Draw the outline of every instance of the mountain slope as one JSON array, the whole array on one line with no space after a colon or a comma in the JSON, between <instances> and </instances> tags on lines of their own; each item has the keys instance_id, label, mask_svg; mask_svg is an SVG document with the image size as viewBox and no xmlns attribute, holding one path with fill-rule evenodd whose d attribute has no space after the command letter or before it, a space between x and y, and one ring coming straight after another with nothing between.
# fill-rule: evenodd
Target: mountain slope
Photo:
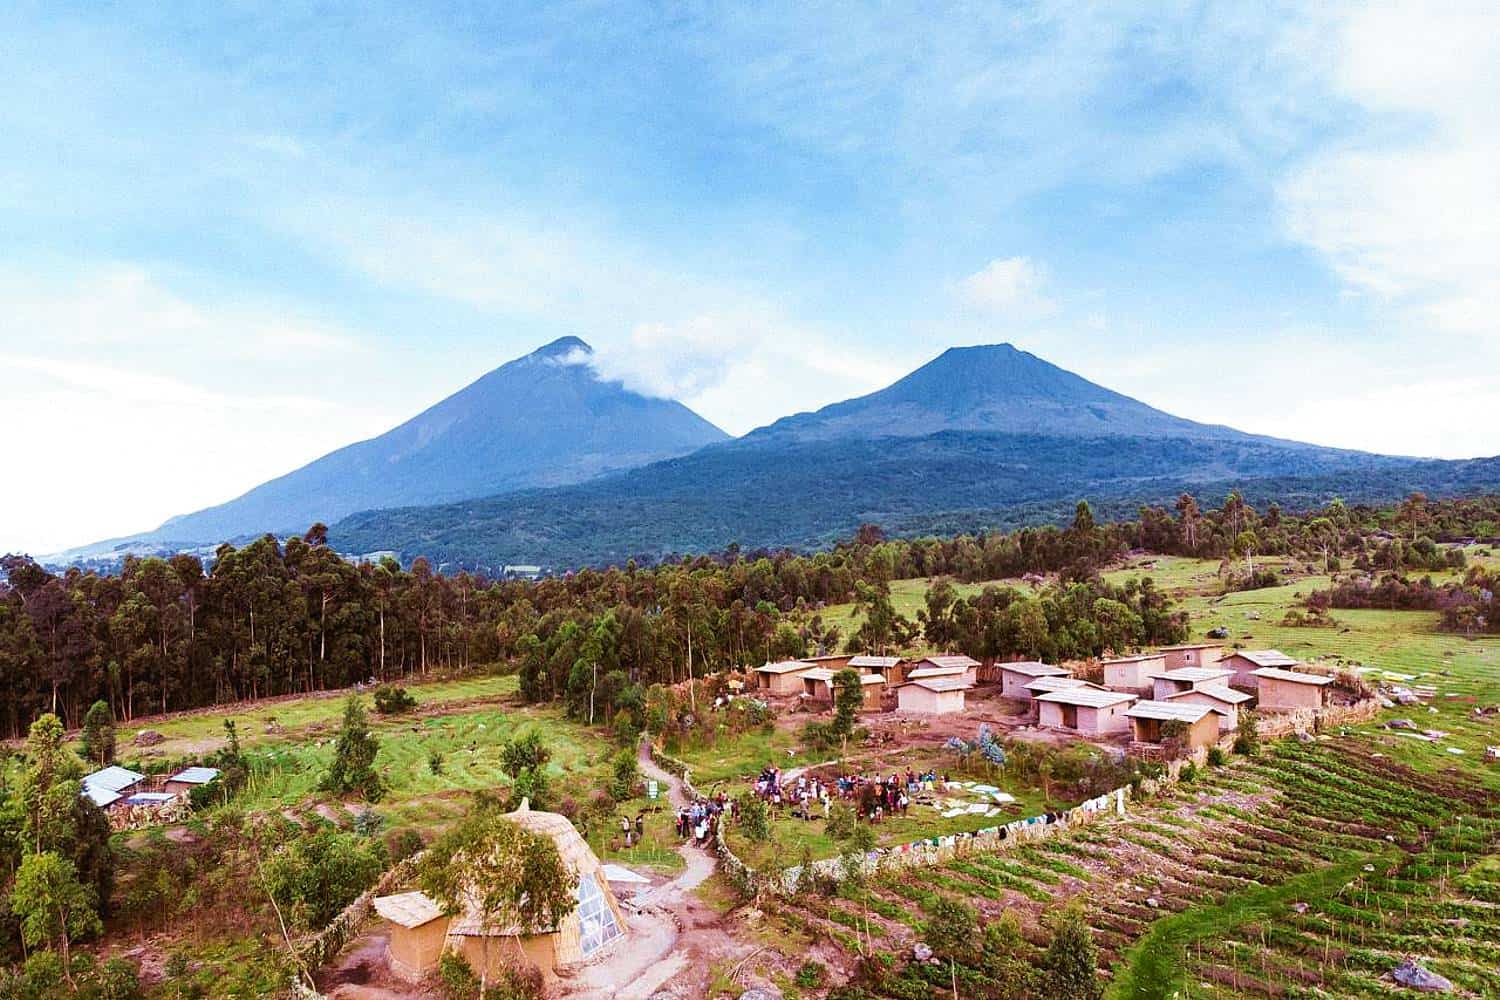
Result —
<instances>
[{"instance_id":1,"label":"mountain slope","mask_svg":"<svg viewBox=\"0 0 1500 1000\"><path fill-rule=\"evenodd\" d=\"M1106 513L1129 515L1140 502L1169 502L1185 490L1216 501L1236 487L1257 505L1276 498L1289 508L1308 507L1339 495L1351 502L1393 501L1416 489L1439 496L1500 487L1500 459L1449 462L1391 459L1269 443L1140 436L1087 438L945 431L922 438L847 438L825 441L770 439L735 442L570 487L527 491L448 505L375 511L353 515L331 528L331 542L343 552L395 549L407 559L420 555L451 566L491 569L506 563L538 563L558 569L721 549L732 541L748 548L819 546L852 534L862 522L876 523L902 533L971 531L1066 519L1078 498L1089 498Z\"/></svg>"},{"instance_id":2,"label":"mountain slope","mask_svg":"<svg viewBox=\"0 0 1500 1000\"><path fill-rule=\"evenodd\" d=\"M1284 494L1288 503L1309 503L1340 492L1350 499L1393 499L1412 488L1438 495L1500 483L1500 462L1423 462L1273 439L1182 419L1083 379L1009 345L952 349L885 389L817 411L785 418L729 443L585 483L451 504L359 513L334 526L333 542L346 552L388 549L473 567L522 562L564 567L718 549L734 541L752 547L815 545L848 534L864 521L912 532L937 526L996 527L1066 512L1080 496L1108 503L1164 500L1188 489L1216 498L1234 487L1263 500Z\"/></svg>"},{"instance_id":3,"label":"mountain slope","mask_svg":"<svg viewBox=\"0 0 1500 1000\"><path fill-rule=\"evenodd\" d=\"M211 542L269 530L303 530L316 519L330 523L354 511L403 505L439 503L529 487L571 484L603 473L684 454L728 436L679 402L645 397L598 378L586 362L591 349L580 339L568 336L502 366L385 434L338 450L222 505L172 519L146 537L170 542Z\"/></svg>"},{"instance_id":4,"label":"mountain slope","mask_svg":"<svg viewBox=\"0 0 1500 1000\"><path fill-rule=\"evenodd\" d=\"M787 417L752 433L749 437L824 440L845 437L920 437L944 431L968 431L1094 437L1105 436L1176 437L1194 440L1229 440L1271 442L1294 447L1310 447L1179 418L1087 380L1008 344L953 348L885 389L812 412Z\"/></svg>"}]
</instances>

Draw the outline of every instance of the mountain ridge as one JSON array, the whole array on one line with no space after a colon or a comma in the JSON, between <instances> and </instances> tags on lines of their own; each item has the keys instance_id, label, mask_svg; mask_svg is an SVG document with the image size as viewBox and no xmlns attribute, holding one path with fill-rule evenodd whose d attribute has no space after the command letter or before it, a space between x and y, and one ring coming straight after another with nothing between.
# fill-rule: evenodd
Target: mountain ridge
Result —
<instances>
[{"instance_id":1,"label":"mountain ridge","mask_svg":"<svg viewBox=\"0 0 1500 1000\"><path fill-rule=\"evenodd\" d=\"M919 437L943 431L971 431L1074 436L1161 436L1270 442L1288 446L1318 448L1322 446L1247 433L1222 424L1208 424L1181 418L1093 382L1006 342L997 344L952 347L885 388L809 412L787 416L750 432L739 440L783 436L824 440L839 437ZM1004 394L994 393L996 386L1004 386Z\"/></svg>"},{"instance_id":2,"label":"mountain ridge","mask_svg":"<svg viewBox=\"0 0 1500 1000\"><path fill-rule=\"evenodd\" d=\"M358 510L446 502L527 487L565 485L618 469L640 465L728 439L727 434L679 402L644 396L598 376L587 360L593 349L579 337L568 335L498 367L380 435L341 447L220 505L168 519L157 529L128 538L179 542L220 540L268 531L301 530L316 519L329 523Z\"/></svg>"}]
</instances>

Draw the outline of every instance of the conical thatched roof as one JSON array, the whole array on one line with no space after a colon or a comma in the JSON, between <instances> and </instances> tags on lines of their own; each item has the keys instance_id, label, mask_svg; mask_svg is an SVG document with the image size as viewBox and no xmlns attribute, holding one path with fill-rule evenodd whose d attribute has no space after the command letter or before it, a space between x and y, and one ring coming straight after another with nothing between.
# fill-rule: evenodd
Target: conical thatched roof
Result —
<instances>
[{"instance_id":1,"label":"conical thatched roof","mask_svg":"<svg viewBox=\"0 0 1500 1000\"><path fill-rule=\"evenodd\" d=\"M599 859L571 822L561 814L530 809L529 800L523 800L517 809L507 814L505 818L528 831L549 838L555 845L563 863L580 877L593 873L601 867Z\"/></svg>"},{"instance_id":2,"label":"conical thatched roof","mask_svg":"<svg viewBox=\"0 0 1500 1000\"><path fill-rule=\"evenodd\" d=\"M582 891L585 880L608 898L611 908L617 910L612 891L600 873L602 866L597 856L570 821L560 814L530 809L529 800L524 800L517 809L506 814L504 818L531 833L548 838L553 842L564 865L577 876ZM476 906L469 904L464 912L453 918L447 933L460 936L513 936L525 933L520 927L485 924ZM567 934L573 938L577 937L577 910L553 932Z\"/></svg>"}]
</instances>

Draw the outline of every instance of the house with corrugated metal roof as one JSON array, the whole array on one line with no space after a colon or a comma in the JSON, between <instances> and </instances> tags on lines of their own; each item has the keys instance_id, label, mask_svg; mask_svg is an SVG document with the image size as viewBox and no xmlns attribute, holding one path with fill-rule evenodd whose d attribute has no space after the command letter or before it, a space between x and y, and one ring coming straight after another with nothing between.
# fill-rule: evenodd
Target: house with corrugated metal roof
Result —
<instances>
[{"instance_id":1,"label":"house with corrugated metal roof","mask_svg":"<svg viewBox=\"0 0 1500 1000\"><path fill-rule=\"evenodd\" d=\"M1125 710L1138 698L1133 694L1102 689L1090 685L1071 687L1036 695L1038 722L1041 727L1074 732L1087 736L1106 736L1127 732L1130 726Z\"/></svg>"},{"instance_id":2,"label":"house with corrugated metal roof","mask_svg":"<svg viewBox=\"0 0 1500 1000\"><path fill-rule=\"evenodd\" d=\"M178 795L190 793L193 789L208 784L217 778L221 772L216 768L196 766L186 768L168 777L162 789L166 792Z\"/></svg>"},{"instance_id":3,"label":"house with corrugated metal roof","mask_svg":"<svg viewBox=\"0 0 1500 1000\"><path fill-rule=\"evenodd\" d=\"M82 780L82 794L101 808L107 809L120 802L133 792L140 790L145 779L144 775L116 765L112 765L84 776Z\"/></svg>"},{"instance_id":4,"label":"house with corrugated metal roof","mask_svg":"<svg viewBox=\"0 0 1500 1000\"><path fill-rule=\"evenodd\" d=\"M1277 650L1268 649L1264 650L1237 650L1225 656L1214 665L1232 671L1233 676L1228 683L1253 691L1256 687L1253 675L1256 670L1267 668L1289 669L1300 665L1300 661Z\"/></svg>"},{"instance_id":5,"label":"house with corrugated metal roof","mask_svg":"<svg viewBox=\"0 0 1500 1000\"><path fill-rule=\"evenodd\" d=\"M1147 700L1138 702L1126 710L1125 714L1130 721L1133 741L1141 743L1160 744L1168 737L1164 734L1172 731L1172 723L1180 723L1182 728L1176 738L1183 749L1190 752L1216 743L1220 735L1219 710L1210 705L1175 701Z\"/></svg>"},{"instance_id":6,"label":"house with corrugated metal roof","mask_svg":"<svg viewBox=\"0 0 1500 1000\"><path fill-rule=\"evenodd\" d=\"M1031 701L1032 695L1026 688L1027 684L1039 678L1047 676L1071 676L1070 670L1057 666L1034 661L1019 661L995 664L1000 674L1002 698Z\"/></svg>"}]
</instances>

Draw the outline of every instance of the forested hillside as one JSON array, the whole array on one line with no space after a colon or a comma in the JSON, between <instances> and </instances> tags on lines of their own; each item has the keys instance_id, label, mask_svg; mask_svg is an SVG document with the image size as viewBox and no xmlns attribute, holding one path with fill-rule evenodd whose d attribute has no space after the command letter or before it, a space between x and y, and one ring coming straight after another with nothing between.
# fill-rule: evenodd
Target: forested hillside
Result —
<instances>
[{"instance_id":1,"label":"forested hillside","mask_svg":"<svg viewBox=\"0 0 1500 1000\"><path fill-rule=\"evenodd\" d=\"M1309 509L1340 495L1353 502L1389 503L1413 491L1448 496L1500 488L1500 459L1425 462L1295 447L1265 441L1130 437L1083 438L951 431L925 437L796 441L750 438L573 487L518 493L440 506L363 512L332 526L332 543L346 552L389 550L471 568L538 562L558 569L721 550L724 546L818 548L850 534L862 523L878 523L899 534L1010 529L1026 524L1065 523L1075 498L1088 495L1112 515L1127 516L1141 503L1163 503L1186 491L1222 495L1235 488L1262 505L1274 501L1289 509Z\"/></svg>"}]
</instances>

